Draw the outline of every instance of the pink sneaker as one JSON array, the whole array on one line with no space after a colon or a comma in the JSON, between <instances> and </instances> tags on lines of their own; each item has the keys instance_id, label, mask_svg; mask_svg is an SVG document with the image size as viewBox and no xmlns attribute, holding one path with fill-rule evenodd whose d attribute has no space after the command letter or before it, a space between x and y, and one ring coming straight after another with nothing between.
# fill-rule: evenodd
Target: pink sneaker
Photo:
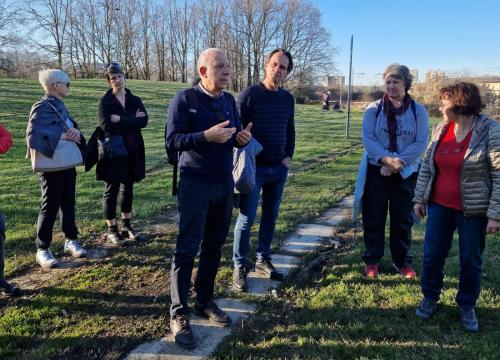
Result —
<instances>
[{"instance_id":1,"label":"pink sneaker","mask_svg":"<svg viewBox=\"0 0 500 360\"><path fill-rule=\"evenodd\" d=\"M364 272L367 277L374 278L378 277L378 264L372 264L374 265L367 264L366 266L365 264Z\"/></svg>"},{"instance_id":2,"label":"pink sneaker","mask_svg":"<svg viewBox=\"0 0 500 360\"><path fill-rule=\"evenodd\" d=\"M398 268L394 263L393 266L405 279L411 279L415 278L417 274L416 273L412 266L410 265L404 266L406 267Z\"/></svg>"}]
</instances>

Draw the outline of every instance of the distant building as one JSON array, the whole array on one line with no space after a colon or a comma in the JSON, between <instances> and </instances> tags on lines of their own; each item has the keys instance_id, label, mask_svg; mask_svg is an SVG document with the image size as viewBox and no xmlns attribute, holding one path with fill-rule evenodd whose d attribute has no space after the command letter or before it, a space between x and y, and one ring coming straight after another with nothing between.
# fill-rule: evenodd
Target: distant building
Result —
<instances>
[{"instance_id":1,"label":"distant building","mask_svg":"<svg viewBox=\"0 0 500 360\"><path fill-rule=\"evenodd\" d=\"M437 82L446 80L447 78L444 71L439 69L434 70L432 69L426 71L425 81L428 82Z\"/></svg>"},{"instance_id":2,"label":"distant building","mask_svg":"<svg viewBox=\"0 0 500 360\"><path fill-rule=\"evenodd\" d=\"M487 88L492 92L497 95L500 96L500 81L486 81L479 83L483 86Z\"/></svg>"},{"instance_id":3,"label":"distant building","mask_svg":"<svg viewBox=\"0 0 500 360\"><path fill-rule=\"evenodd\" d=\"M418 82L418 69L414 68L410 70L410 74L411 74L413 78L413 82L416 83Z\"/></svg>"},{"instance_id":4,"label":"distant building","mask_svg":"<svg viewBox=\"0 0 500 360\"><path fill-rule=\"evenodd\" d=\"M326 75L322 83L323 87L330 89L338 87L339 85L344 86L345 84L345 76L339 75L334 76L328 75Z\"/></svg>"}]
</instances>

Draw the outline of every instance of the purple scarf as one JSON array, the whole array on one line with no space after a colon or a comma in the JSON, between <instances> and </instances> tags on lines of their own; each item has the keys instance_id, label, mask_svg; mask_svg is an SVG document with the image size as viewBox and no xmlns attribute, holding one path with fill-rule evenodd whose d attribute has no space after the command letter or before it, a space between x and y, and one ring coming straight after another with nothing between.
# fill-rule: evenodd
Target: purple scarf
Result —
<instances>
[{"instance_id":1,"label":"purple scarf","mask_svg":"<svg viewBox=\"0 0 500 360\"><path fill-rule=\"evenodd\" d=\"M386 115L387 121L387 125L389 136L389 151L393 152L397 152L398 149L397 142L398 125L397 124L396 115L400 115L404 113L409 107L411 102L411 98L409 94L406 94L403 100L403 107L395 108L393 104L390 100L387 94L384 94L383 100L383 110Z\"/></svg>"}]
</instances>

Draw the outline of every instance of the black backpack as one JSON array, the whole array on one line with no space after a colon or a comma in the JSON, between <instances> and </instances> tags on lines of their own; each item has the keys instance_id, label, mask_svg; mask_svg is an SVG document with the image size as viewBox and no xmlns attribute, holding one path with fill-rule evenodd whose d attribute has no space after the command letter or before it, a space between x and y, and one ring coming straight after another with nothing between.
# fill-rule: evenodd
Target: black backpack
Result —
<instances>
[{"instance_id":1,"label":"black backpack","mask_svg":"<svg viewBox=\"0 0 500 360\"><path fill-rule=\"evenodd\" d=\"M168 159L168 163L173 166L172 191L172 196L175 196L177 193L177 183L178 165L181 153L181 151L171 150L166 147L166 151ZM193 87L186 90L186 94L188 102L189 113L195 116L198 104L196 92ZM164 134L165 140L166 145L167 131L167 127L166 125Z\"/></svg>"}]
</instances>

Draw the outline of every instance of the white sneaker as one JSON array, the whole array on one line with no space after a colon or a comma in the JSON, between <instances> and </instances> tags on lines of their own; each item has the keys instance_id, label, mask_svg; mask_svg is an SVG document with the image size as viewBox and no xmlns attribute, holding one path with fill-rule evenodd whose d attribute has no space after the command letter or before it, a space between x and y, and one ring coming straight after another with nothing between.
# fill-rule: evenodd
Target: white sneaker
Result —
<instances>
[{"instance_id":1,"label":"white sneaker","mask_svg":"<svg viewBox=\"0 0 500 360\"><path fill-rule=\"evenodd\" d=\"M72 256L77 258L86 256L86 250L75 240L70 240L66 239L65 241L64 248L64 252L66 253L70 253Z\"/></svg>"},{"instance_id":2,"label":"white sneaker","mask_svg":"<svg viewBox=\"0 0 500 360\"><path fill-rule=\"evenodd\" d=\"M42 250L44 249L38 249L36 255L36 263L38 264L43 268L52 268L58 266L58 262L51 252L50 249Z\"/></svg>"}]
</instances>

